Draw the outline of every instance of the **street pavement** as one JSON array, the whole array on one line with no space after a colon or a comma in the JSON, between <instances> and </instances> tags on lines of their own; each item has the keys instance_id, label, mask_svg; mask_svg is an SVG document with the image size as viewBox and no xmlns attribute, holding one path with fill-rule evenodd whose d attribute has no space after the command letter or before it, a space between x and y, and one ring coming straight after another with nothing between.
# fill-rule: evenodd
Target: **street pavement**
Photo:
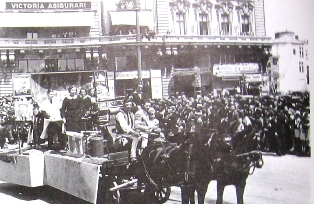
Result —
<instances>
[{"instance_id":1,"label":"street pavement","mask_svg":"<svg viewBox=\"0 0 314 204\"><path fill-rule=\"evenodd\" d=\"M247 184L244 196L244 202L248 204L268 204L272 203L281 204L295 204L299 203L306 204L311 204L311 187L313 187L313 183L311 178L312 170L311 170L313 162L310 157L299 157L292 155L278 156L264 155L264 166L260 169L256 169L253 175L250 175L247 180ZM48 186L31 188L0 182L0 204L23 204L27 203L36 204L87 204L87 202ZM224 204L236 204L236 197L235 188L232 186L227 186L224 195ZM209 186L206 196L206 203L210 204L214 204L216 199L216 181L212 181ZM166 203L169 204L176 204L180 203L180 189L173 186L170 198ZM11 172L15 174L19 172Z\"/></svg>"},{"instance_id":2,"label":"street pavement","mask_svg":"<svg viewBox=\"0 0 314 204\"><path fill-rule=\"evenodd\" d=\"M313 182L311 184L311 174L313 174L311 170L312 164L313 162L310 157L298 157L293 155L277 156L263 155L264 165L261 169L256 169L252 175L249 175L244 195L244 202L248 204L296 204L300 203L305 204L311 204L311 186ZM226 186L224 193L224 204L236 204L236 194L234 186ZM209 186L206 196L206 203L214 204L216 200L216 181L212 181ZM176 204L180 203L180 192L177 188L171 195L170 199L166 204Z\"/></svg>"}]
</instances>

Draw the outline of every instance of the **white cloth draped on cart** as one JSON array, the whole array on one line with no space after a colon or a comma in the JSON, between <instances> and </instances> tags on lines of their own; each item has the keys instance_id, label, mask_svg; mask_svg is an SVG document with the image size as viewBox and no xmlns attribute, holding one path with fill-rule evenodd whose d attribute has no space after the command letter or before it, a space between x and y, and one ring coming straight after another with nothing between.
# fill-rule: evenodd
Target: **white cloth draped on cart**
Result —
<instances>
[{"instance_id":1,"label":"white cloth draped on cart","mask_svg":"<svg viewBox=\"0 0 314 204\"><path fill-rule=\"evenodd\" d=\"M59 119L44 119L43 130L40 137L41 139L45 139L49 136L47 134L47 129L50 122L54 122L59 124L60 126L61 124L62 132L63 133L65 133L65 127L64 122L61 118Z\"/></svg>"}]
</instances>

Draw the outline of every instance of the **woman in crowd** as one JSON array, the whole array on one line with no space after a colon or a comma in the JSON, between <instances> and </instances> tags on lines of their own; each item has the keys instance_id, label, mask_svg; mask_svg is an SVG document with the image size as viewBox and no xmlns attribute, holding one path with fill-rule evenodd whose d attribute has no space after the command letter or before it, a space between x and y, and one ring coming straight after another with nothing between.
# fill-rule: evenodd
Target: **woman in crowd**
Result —
<instances>
[{"instance_id":1,"label":"woman in crowd","mask_svg":"<svg viewBox=\"0 0 314 204\"><path fill-rule=\"evenodd\" d=\"M68 90L69 91L69 95L64 98L61 109L60 108L61 116L64 120L65 118L65 125L66 131L70 131L79 132L82 130L80 123L82 114L81 113L81 101L77 94L77 87L75 86L70 86Z\"/></svg>"}]
</instances>

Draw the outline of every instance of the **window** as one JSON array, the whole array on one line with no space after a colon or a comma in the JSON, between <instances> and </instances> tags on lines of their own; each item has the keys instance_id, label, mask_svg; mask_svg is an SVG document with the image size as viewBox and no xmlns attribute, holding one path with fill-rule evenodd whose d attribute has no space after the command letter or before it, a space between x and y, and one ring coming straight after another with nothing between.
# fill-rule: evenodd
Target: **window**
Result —
<instances>
[{"instance_id":1,"label":"window","mask_svg":"<svg viewBox=\"0 0 314 204\"><path fill-rule=\"evenodd\" d=\"M127 66L126 57L115 57L115 61L116 69L115 71L125 71Z\"/></svg>"},{"instance_id":2,"label":"window","mask_svg":"<svg viewBox=\"0 0 314 204\"><path fill-rule=\"evenodd\" d=\"M294 48L293 50L293 54L295 55L296 54L296 50Z\"/></svg>"},{"instance_id":3,"label":"window","mask_svg":"<svg viewBox=\"0 0 314 204\"><path fill-rule=\"evenodd\" d=\"M176 22L175 33L179 35L184 35L186 34L185 23L185 14L183 13L177 13L176 16Z\"/></svg>"},{"instance_id":4,"label":"window","mask_svg":"<svg viewBox=\"0 0 314 204\"><path fill-rule=\"evenodd\" d=\"M221 16L221 34L225 35L229 34L230 29L229 28L229 16L225 14L224 14L222 15Z\"/></svg>"},{"instance_id":5,"label":"window","mask_svg":"<svg viewBox=\"0 0 314 204\"><path fill-rule=\"evenodd\" d=\"M304 56L304 52L303 47L299 47L299 53L301 58L305 57Z\"/></svg>"},{"instance_id":6,"label":"window","mask_svg":"<svg viewBox=\"0 0 314 204\"><path fill-rule=\"evenodd\" d=\"M243 15L242 18L242 34L249 34L250 30L249 16L247 15Z\"/></svg>"},{"instance_id":7,"label":"window","mask_svg":"<svg viewBox=\"0 0 314 204\"><path fill-rule=\"evenodd\" d=\"M302 73L304 72L304 69L303 62L299 62L299 72Z\"/></svg>"},{"instance_id":8,"label":"window","mask_svg":"<svg viewBox=\"0 0 314 204\"><path fill-rule=\"evenodd\" d=\"M200 35L208 35L208 15L206 14L200 14L199 17L199 21Z\"/></svg>"},{"instance_id":9,"label":"window","mask_svg":"<svg viewBox=\"0 0 314 204\"><path fill-rule=\"evenodd\" d=\"M309 66L307 66L307 84L309 84Z\"/></svg>"},{"instance_id":10,"label":"window","mask_svg":"<svg viewBox=\"0 0 314 204\"><path fill-rule=\"evenodd\" d=\"M65 71L80 70L84 70L84 63L83 59L64 59L62 60L58 60L58 70L61 71Z\"/></svg>"},{"instance_id":11,"label":"window","mask_svg":"<svg viewBox=\"0 0 314 204\"><path fill-rule=\"evenodd\" d=\"M278 65L278 58L273 58L273 65Z\"/></svg>"}]
</instances>

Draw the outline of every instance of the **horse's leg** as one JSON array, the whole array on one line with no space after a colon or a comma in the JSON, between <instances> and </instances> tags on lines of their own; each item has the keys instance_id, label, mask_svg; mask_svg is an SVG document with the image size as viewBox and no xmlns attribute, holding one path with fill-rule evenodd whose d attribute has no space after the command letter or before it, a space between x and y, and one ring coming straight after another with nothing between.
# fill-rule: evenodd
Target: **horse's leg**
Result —
<instances>
[{"instance_id":1,"label":"horse's leg","mask_svg":"<svg viewBox=\"0 0 314 204\"><path fill-rule=\"evenodd\" d=\"M242 181L239 184L235 185L237 198L237 204L244 204L243 195L244 197L244 192L246 184L246 180Z\"/></svg>"},{"instance_id":2,"label":"horse's leg","mask_svg":"<svg viewBox=\"0 0 314 204\"><path fill-rule=\"evenodd\" d=\"M204 204L205 202L205 198L207 191L209 183L208 181L202 181L204 182L200 182L196 189L198 197L198 204Z\"/></svg>"},{"instance_id":3,"label":"horse's leg","mask_svg":"<svg viewBox=\"0 0 314 204\"><path fill-rule=\"evenodd\" d=\"M181 196L182 204L195 204L195 200L194 195L195 189L193 185L183 184L181 187Z\"/></svg>"},{"instance_id":4,"label":"horse's leg","mask_svg":"<svg viewBox=\"0 0 314 204\"><path fill-rule=\"evenodd\" d=\"M224 189L226 185L219 181L217 181L217 199L216 204L222 204L223 202L223 197Z\"/></svg>"},{"instance_id":5,"label":"horse's leg","mask_svg":"<svg viewBox=\"0 0 314 204\"><path fill-rule=\"evenodd\" d=\"M187 185L185 184L184 183L181 187L181 198L182 204L188 204L189 202L190 193Z\"/></svg>"},{"instance_id":6,"label":"horse's leg","mask_svg":"<svg viewBox=\"0 0 314 204\"><path fill-rule=\"evenodd\" d=\"M195 187L191 185L188 187L189 191L188 189L189 193L189 200L190 204L195 204Z\"/></svg>"}]
</instances>

